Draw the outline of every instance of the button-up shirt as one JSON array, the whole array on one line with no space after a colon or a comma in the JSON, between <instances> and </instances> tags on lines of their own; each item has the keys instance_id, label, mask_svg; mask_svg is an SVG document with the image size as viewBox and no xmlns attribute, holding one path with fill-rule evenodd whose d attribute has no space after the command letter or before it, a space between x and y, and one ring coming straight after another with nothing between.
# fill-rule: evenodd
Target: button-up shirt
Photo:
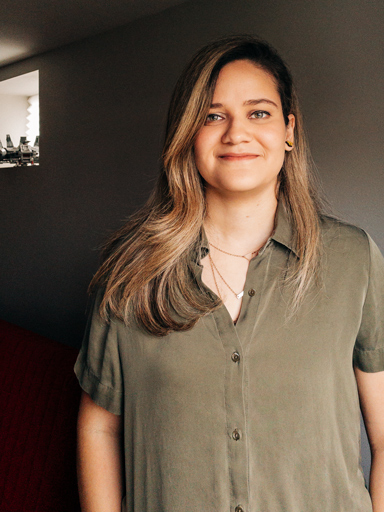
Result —
<instances>
[{"instance_id":1,"label":"button-up shirt","mask_svg":"<svg viewBox=\"0 0 384 512\"><path fill-rule=\"evenodd\" d=\"M360 463L360 425L359 402L353 364L366 372L384 371L384 261L376 245L365 232L353 226L323 216L321 222L323 253L319 283L308 292L297 313L290 316L294 288L286 283L287 268L298 258L292 239L292 228L283 207L279 206L275 231L262 250L249 263L240 315L235 326L224 305L200 319L191 330L155 337L144 330L132 319L128 327L116 318L105 324L97 314L102 292L96 295L75 371L81 386L95 402L112 413L122 415L124 428L125 494L121 509L130 512L363 512L373 512ZM216 296L201 280L201 258L210 250L203 230L199 250L191 253L193 277L206 293Z\"/></svg>"}]
</instances>

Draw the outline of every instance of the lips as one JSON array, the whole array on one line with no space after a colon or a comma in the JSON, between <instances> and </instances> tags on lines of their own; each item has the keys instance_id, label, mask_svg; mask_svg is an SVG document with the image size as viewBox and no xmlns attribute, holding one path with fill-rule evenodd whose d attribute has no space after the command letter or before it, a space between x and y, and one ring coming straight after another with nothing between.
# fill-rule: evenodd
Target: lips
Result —
<instances>
[{"instance_id":1,"label":"lips","mask_svg":"<svg viewBox=\"0 0 384 512\"><path fill-rule=\"evenodd\" d=\"M219 155L219 158L230 161L233 160L243 160L254 159L258 157L260 155L255 154L245 153L227 153L225 154Z\"/></svg>"}]
</instances>

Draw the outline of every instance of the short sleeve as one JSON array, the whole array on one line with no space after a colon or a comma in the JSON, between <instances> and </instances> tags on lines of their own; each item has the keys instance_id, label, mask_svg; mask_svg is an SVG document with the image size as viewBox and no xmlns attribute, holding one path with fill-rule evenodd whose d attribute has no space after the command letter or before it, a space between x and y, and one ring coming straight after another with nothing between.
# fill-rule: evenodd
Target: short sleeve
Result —
<instances>
[{"instance_id":1,"label":"short sleeve","mask_svg":"<svg viewBox=\"0 0 384 512\"><path fill-rule=\"evenodd\" d=\"M95 403L112 413L118 415L122 414L123 402L123 389L121 365L118 341L118 326L113 320L106 322L101 319L99 312L99 307L103 293L100 289L94 296L81 348L74 367L74 371L83 390L87 392Z\"/></svg>"},{"instance_id":2,"label":"short sleeve","mask_svg":"<svg viewBox=\"0 0 384 512\"><path fill-rule=\"evenodd\" d=\"M362 318L360 327L354 348L353 361L356 366L363 371L371 373L375 372L384 371L384 258L374 241L367 234L369 246L369 278L367 291L363 309Z\"/></svg>"}]
</instances>

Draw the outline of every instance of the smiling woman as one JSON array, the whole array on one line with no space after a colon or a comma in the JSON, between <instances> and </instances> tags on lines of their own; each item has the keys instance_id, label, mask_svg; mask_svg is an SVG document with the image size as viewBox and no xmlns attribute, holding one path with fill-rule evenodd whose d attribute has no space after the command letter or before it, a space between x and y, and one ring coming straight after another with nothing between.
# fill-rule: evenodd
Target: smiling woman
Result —
<instances>
[{"instance_id":1,"label":"smiling woman","mask_svg":"<svg viewBox=\"0 0 384 512\"><path fill-rule=\"evenodd\" d=\"M171 100L159 182L148 202L105 246L104 261L92 282L93 306L75 370L83 391L79 415L79 485L83 511L97 510L155 512L172 511L209 512L383 512L384 500L384 260L373 240L364 231L323 214L312 181L299 107L288 68L270 44L250 36L232 36L211 43L197 53L181 75ZM373 454L370 492L366 489L360 461L359 393Z\"/></svg>"},{"instance_id":2,"label":"smiling woman","mask_svg":"<svg viewBox=\"0 0 384 512\"><path fill-rule=\"evenodd\" d=\"M285 151L291 151L284 141L293 140L294 122L294 114L288 114L289 122L286 126L279 94L274 80L270 75L248 60L239 60L226 65L219 74L215 89L211 107L204 126L198 132L194 146L195 161L198 169L206 184L206 193L215 193L213 189L223 192L247 191L256 195L269 194L276 200L278 176L284 161Z\"/></svg>"},{"instance_id":3,"label":"smiling woman","mask_svg":"<svg viewBox=\"0 0 384 512\"><path fill-rule=\"evenodd\" d=\"M222 247L228 247L246 254L256 253L251 250L262 246L272 232L278 196L278 177L284 162L285 152L294 149L285 142L294 142L295 116L288 113L286 124L276 83L271 75L251 61L243 59L226 64L219 73L206 122L197 133L194 145L195 162L200 174L204 180L207 209L205 228L209 238ZM213 255L208 257L211 268L203 263L203 282L217 291L235 322L240 312L241 306L236 294L228 293L231 289L213 262ZM214 255L235 289L243 290L248 267L244 260L236 265L220 251ZM261 221L256 234L251 239L240 230L249 229L247 225L259 216ZM234 223L233 231L238 233L238 240L225 240L223 236ZM215 268L226 287L220 289L215 278ZM243 212L248 208L248 216Z\"/></svg>"}]
</instances>

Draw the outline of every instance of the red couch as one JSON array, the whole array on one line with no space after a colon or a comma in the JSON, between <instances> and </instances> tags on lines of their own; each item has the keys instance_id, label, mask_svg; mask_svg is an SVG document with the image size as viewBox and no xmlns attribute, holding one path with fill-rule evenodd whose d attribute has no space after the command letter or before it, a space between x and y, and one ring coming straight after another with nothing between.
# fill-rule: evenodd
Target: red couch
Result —
<instances>
[{"instance_id":1,"label":"red couch","mask_svg":"<svg viewBox=\"0 0 384 512\"><path fill-rule=\"evenodd\" d=\"M20 328L0 320L0 512L80 512L76 475L76 422L81 390L73 371L78 350Z\"/></svg>"}]
</instances>

